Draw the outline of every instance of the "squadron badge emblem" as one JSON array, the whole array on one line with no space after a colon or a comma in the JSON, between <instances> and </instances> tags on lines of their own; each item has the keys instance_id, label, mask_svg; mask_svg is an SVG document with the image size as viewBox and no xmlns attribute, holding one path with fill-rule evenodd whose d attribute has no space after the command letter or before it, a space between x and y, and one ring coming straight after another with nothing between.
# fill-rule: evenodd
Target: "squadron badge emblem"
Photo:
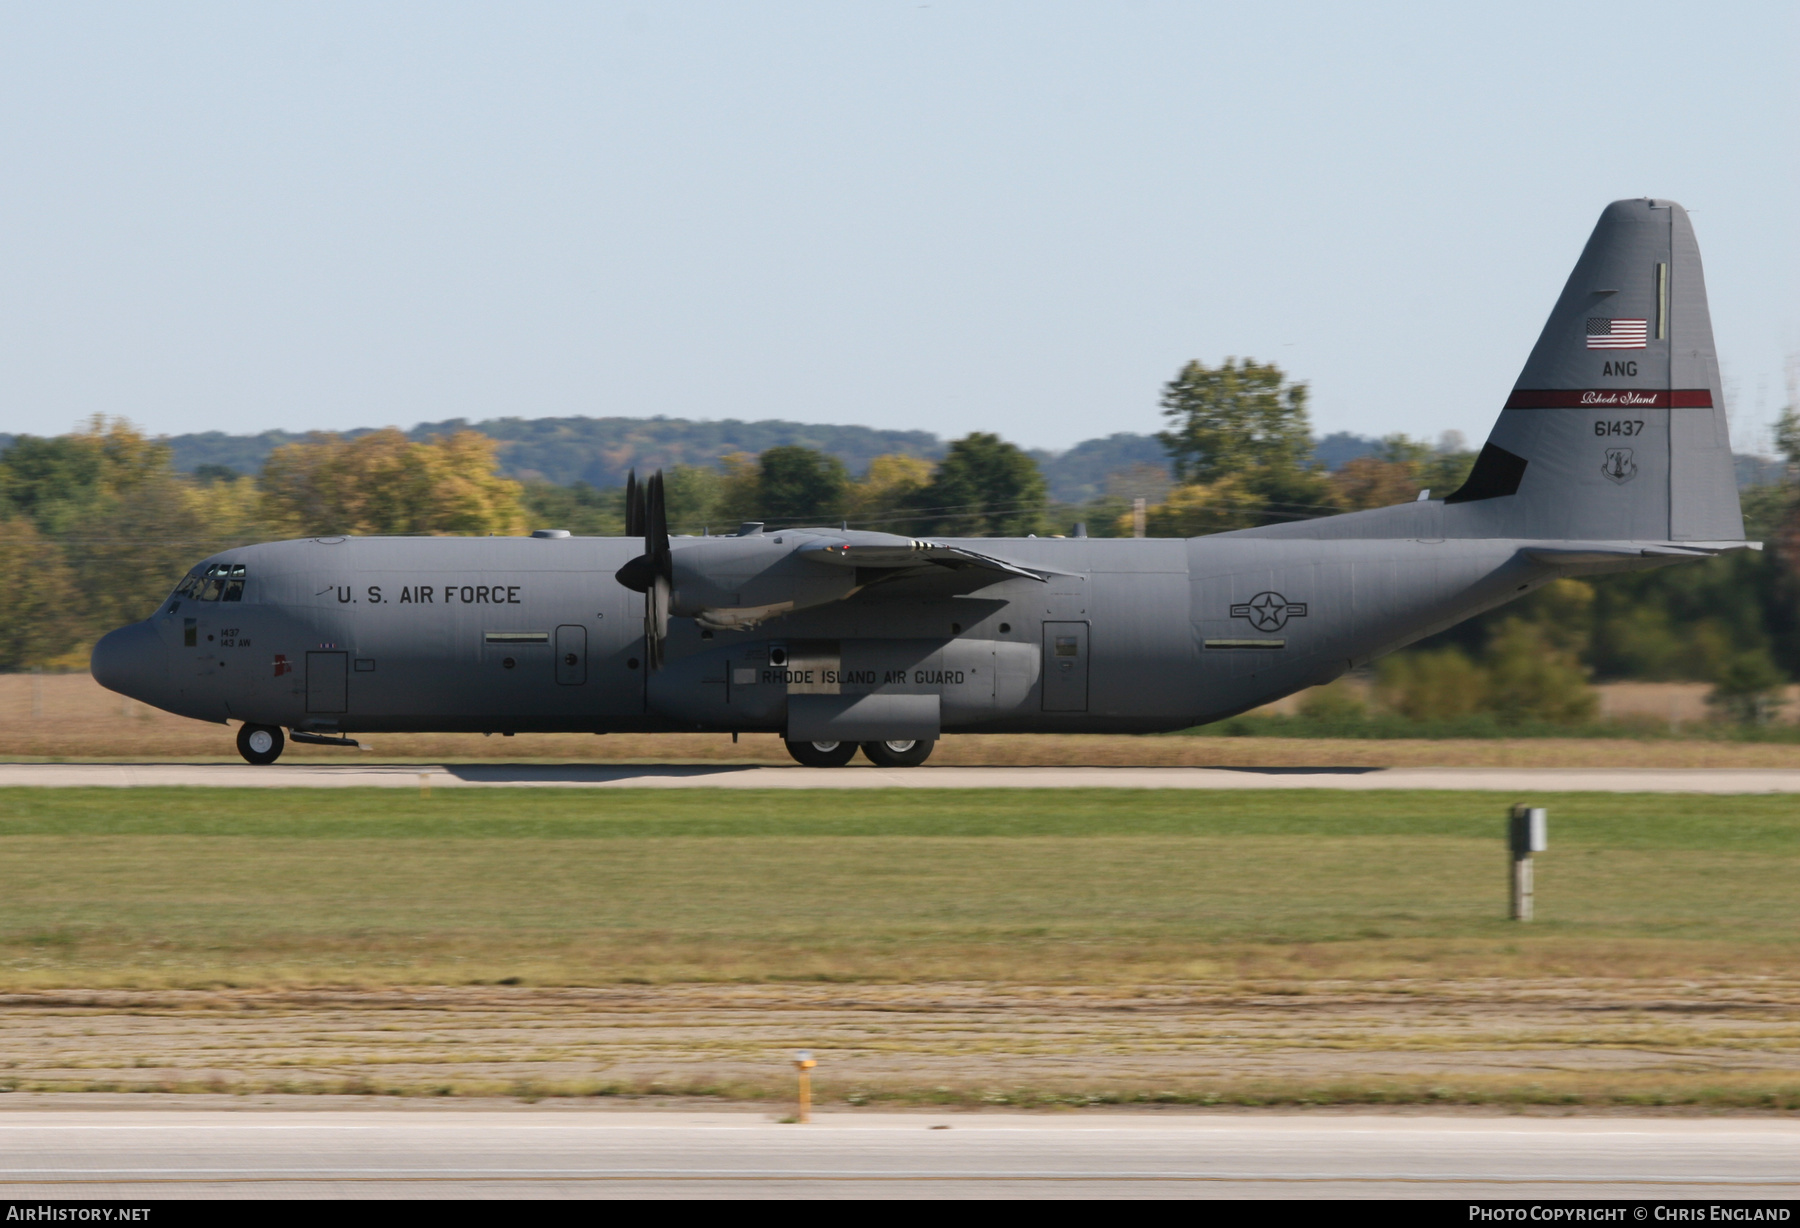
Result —
<instances>
[{"instance_id":1,"label":"squadron badge emblem","mask_svg":"<svg viewBox=\"0 0 1800 1228\"><path fill-rule=\"evenodd\" d=\"M1290 602L1277 592L1265 591L1258 594L1246 603L1232 605L1230 611L1232 618L1247 618L1258 631L1269 632L1280 630L1290 618L1307 616L1307 604Z\"/></svg>"},{"instance_id":2,"label":"squadron badge emblem","mask_svg":"<svg viewBox=\"0 0 1800 1228\"><path fill-rule=\"evenodd\" d=\"M1607 450L1604 463L1601 468L1604 476L1616 484L1623 484L1632 480L1638 472L1633 456L1633 450L1629 448L1612 448Z\"/></svg>"}]
</instances>

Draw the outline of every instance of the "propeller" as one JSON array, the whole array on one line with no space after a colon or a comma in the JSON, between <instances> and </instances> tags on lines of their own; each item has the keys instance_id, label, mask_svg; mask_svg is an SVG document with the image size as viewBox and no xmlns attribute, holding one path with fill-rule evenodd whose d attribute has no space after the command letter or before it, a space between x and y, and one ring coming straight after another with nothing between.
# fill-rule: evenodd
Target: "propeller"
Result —
<instances>
[{"instance_id":1,"label":"propeller","mask_svg":"<svg viewBox=\"0 0 1800 1228\"><path fill-rule=\"evenodd\" d=\"M643 491L639 488L634 469L628 472L624 511L626 536L641 536L643 532Z\"/></svg>"},{"instance_id":2,"label":"propeller","mask_svg":"<svg viewBox=\"0 0 1800 1228\"><path fill-rule=\"evenodd\" d=\"M633 472L628 475L625 513L628 535L642 535L645 541L645 553L628 562L615 573L615 578L624 586L645 595L644 625L647 665L649 669L659 669L663 661L663 645L667 632L672 583L672 559L667 528L663 474L659 471L653 474L640 487Z\"/></svg>"}]
</instances>

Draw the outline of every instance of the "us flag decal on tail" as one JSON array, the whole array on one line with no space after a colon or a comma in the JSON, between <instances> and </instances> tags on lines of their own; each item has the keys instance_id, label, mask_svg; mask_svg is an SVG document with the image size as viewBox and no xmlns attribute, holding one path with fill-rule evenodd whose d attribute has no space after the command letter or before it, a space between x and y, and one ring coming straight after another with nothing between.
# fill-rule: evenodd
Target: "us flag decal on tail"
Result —
<instances>
[{"instance_id":1,"label":"us flag decal on tail","mask_svg":"<svg viewBox=\"0 0 1800 1228\"><path fill-rule=\"evenodd\" d=\"M1586 321L1586 348L1590 350L1602 350L1647 348L1648 319L1598 318L1589 317Z\"/></svg>"}]
</instances>

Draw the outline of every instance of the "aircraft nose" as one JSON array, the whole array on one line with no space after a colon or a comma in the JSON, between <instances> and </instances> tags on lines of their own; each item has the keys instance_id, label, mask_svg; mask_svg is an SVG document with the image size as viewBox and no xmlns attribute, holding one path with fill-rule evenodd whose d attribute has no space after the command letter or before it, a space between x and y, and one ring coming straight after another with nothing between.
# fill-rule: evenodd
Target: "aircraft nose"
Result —
<instances>
[{"instance_id":1,"label":"aircraft nose","mask_svg":"<svg viewBox=\"0 0 1800 1228\"><path fill-rule=\"evenodd\" d=\"M162 644L149 622L138 622L108 633L96 645L91 656L90 668L93 678L105 688L145 702L154 702L150 696L165 672Z\"/></svg>"}]
</instances>

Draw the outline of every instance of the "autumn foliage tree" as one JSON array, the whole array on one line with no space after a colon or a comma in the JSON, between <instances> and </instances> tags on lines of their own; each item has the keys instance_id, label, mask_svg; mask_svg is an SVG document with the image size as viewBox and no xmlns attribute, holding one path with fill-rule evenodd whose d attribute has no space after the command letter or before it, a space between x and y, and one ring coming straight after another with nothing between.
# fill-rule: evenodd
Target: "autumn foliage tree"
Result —
<instances>
[{"instance_id":1,"label":"autumn foliage tree","mask_svg":"<svg viewBox=\"0 0 1800 1228\"><path fill-rule=\"evenodd\" d=\"M274 450L260 477L264 515L287 536L370 535L510 534L524 531L521 486L495 473L495 440L469 430L421 443L390 427L351 439L324 434Z\"/></svg>"}]
</instances>

